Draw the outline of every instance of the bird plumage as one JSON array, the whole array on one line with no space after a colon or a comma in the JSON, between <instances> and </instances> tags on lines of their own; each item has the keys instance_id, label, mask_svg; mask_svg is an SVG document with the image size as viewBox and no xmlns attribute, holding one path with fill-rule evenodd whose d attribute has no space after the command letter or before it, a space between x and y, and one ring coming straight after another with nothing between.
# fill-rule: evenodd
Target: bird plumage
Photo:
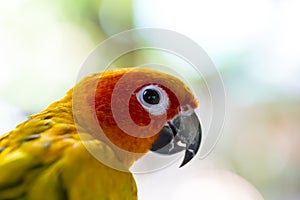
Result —
<instances>
[{"instance_id":1,"label":"bird plumage","mask_svg":"<svg viewBox=\"0 0 300 200\"><path fill-rule=\"evenodd\" d=\"M29 119L18 126L13 130L0 138L0 146L3 150L0 154L0 200L15 200L19 199L38 200L64 200L68 199L75 200L124 199L137 199L137 189L132 174L111 168L103 164L93 157L86 149L83 143L88 143L96 148L102 148L101 152L109 159L115 159L115 154L110 147L98 140L96 140L87 133L83 142L77 133L72 114L72 90L62 99L52 104L46 109L40 113L29 117Z\"/></svg>"},{"instance_id":2,"label":"bird plumage","mask_svg":"<svg viewBox=\"0 0 300 200\"><path fill-rule=\"evenodd\" d=\"M188 105L192 108L196 108L198 104L191 92L180 80L170 75L154 70L139 68L124 68L126 69L110 70L85 77L60 100L53 103L40 113L31 116L13 130L0 137L0 200L82 200L117 199L132 200L137 199L137 187L133 177L129 170L132 164L151 148L151 146L158 137L159 130L167 121L177 115L180 111L180 105ZM144 109L136 99L136 93L144 84L158 84L167 91L170 99L170 105L164 116L152 116ZM153 118L155 122L150 128L137 131L142 137L136 137L127 134L119 127L112 110L113 104L112 99L118 85L125 77L126 83L120 85L121 91L117 96L118 116L124 121L123 125L128 126L122 105L128 103L131 120L140 126L146 126ZM100 152L102 158L115 167L108 166L92 155L90 151ZM101 126L102 134L98 131L97 127ZM129 88L135 88L132 92Z\"/></svg>"}]
</instances>

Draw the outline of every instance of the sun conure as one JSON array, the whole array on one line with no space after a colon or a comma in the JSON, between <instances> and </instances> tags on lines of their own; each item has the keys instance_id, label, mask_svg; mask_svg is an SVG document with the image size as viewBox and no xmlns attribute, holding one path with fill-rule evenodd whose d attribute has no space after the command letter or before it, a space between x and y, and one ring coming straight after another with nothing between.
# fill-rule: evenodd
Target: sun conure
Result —
<instances>
[{"instance_id":1,"label":"sun conure","mask_svg":"<svg viewBox=\"0 0 300 200\"><path fill-rule=\"evenodd\" d=\"M181 166L190 161L198 151L201 139L201 130L199 121L194 111L199 104L188 87L179 79L171 75L155 70L143 68L123 68L92 74L84 78L70 90L67 93L65 97L53 103L40 113L30 116L27 121L20 124L13 130L0 137L0 200L114 200L132 200L137 199L137 187L130 169L133 163L150 150L162 154L173 154L185 149L185 156Z\"/></svg>"}]
</instances>

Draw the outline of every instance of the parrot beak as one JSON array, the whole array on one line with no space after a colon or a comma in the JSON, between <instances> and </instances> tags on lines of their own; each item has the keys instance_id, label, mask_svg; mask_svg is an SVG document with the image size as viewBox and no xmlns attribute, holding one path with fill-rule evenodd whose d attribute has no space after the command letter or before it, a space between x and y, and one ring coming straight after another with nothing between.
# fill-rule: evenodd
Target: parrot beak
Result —
<instances>
[{"instance_id":1,"label":"parrot beak","mask_svg":"<svg viewBox=\"0 0 300 200\"><path fill-rule=\"evenodd\" d=\"M159 136L152 146L150 150L159 153L168 155L177 153L185 149L185 156L180 166L181 167L188 163L191 159L195 156L199 149L201 141L201 134L202 136L201 126L200 122L195 112L192 110L187 112L179 114L165 124L162 130L160 131Z\"/></svg>"}]
</instances>

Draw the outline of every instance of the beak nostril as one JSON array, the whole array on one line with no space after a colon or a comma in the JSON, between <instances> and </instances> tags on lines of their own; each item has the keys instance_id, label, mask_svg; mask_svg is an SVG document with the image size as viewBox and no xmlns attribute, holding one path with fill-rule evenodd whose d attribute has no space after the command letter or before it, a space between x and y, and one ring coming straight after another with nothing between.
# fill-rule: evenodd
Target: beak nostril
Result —
<instances>
[{"instance_id":1,"label":"beak nostril","mask_svg":"<svg viewBox=\"0 0 300 200\"><path fill-rule=\"evenodd\" d=\"M187 105L182 107L181 108L181 115L185 116L189 116L193 114L194 113L194 109L189 105Z\"/></svg>"}]
</instances>

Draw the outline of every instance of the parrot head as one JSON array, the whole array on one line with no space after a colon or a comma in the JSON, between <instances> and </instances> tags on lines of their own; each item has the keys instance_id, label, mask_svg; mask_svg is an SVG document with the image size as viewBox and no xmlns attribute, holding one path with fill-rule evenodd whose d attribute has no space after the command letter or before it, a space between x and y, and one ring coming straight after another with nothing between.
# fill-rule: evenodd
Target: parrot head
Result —
<instances>
[{"instance_id":1,"label":"parrot head","mask_svg":"<svg viewBox=\"0 0 300 200\"><path fill-rule=\"evenodd\" d=\"M123 69L109 70L102 73L91 75L80 82L77 87L81 88L80 99L85 102L80 102L82 110L86 104L88 111L94 109L96 118L99 126L104 134L100 137L98 132L92 131L96 136L107 143L119 155L119 159L131 164L135 162L122 152L129 152L143 155L149 151L170 155L185 150L185 157L180 167L189 162L196 154L199 149L201 141L201 128L199 120L194 111L198 106L198 102L188 87L179 79L172 75L155 70L143 68L121 68ZM92 83L96 85L95 91L89 92ZM89 124L89 119L85 124L90 130L94 125Z\"/></svg>"}]
</instances>

